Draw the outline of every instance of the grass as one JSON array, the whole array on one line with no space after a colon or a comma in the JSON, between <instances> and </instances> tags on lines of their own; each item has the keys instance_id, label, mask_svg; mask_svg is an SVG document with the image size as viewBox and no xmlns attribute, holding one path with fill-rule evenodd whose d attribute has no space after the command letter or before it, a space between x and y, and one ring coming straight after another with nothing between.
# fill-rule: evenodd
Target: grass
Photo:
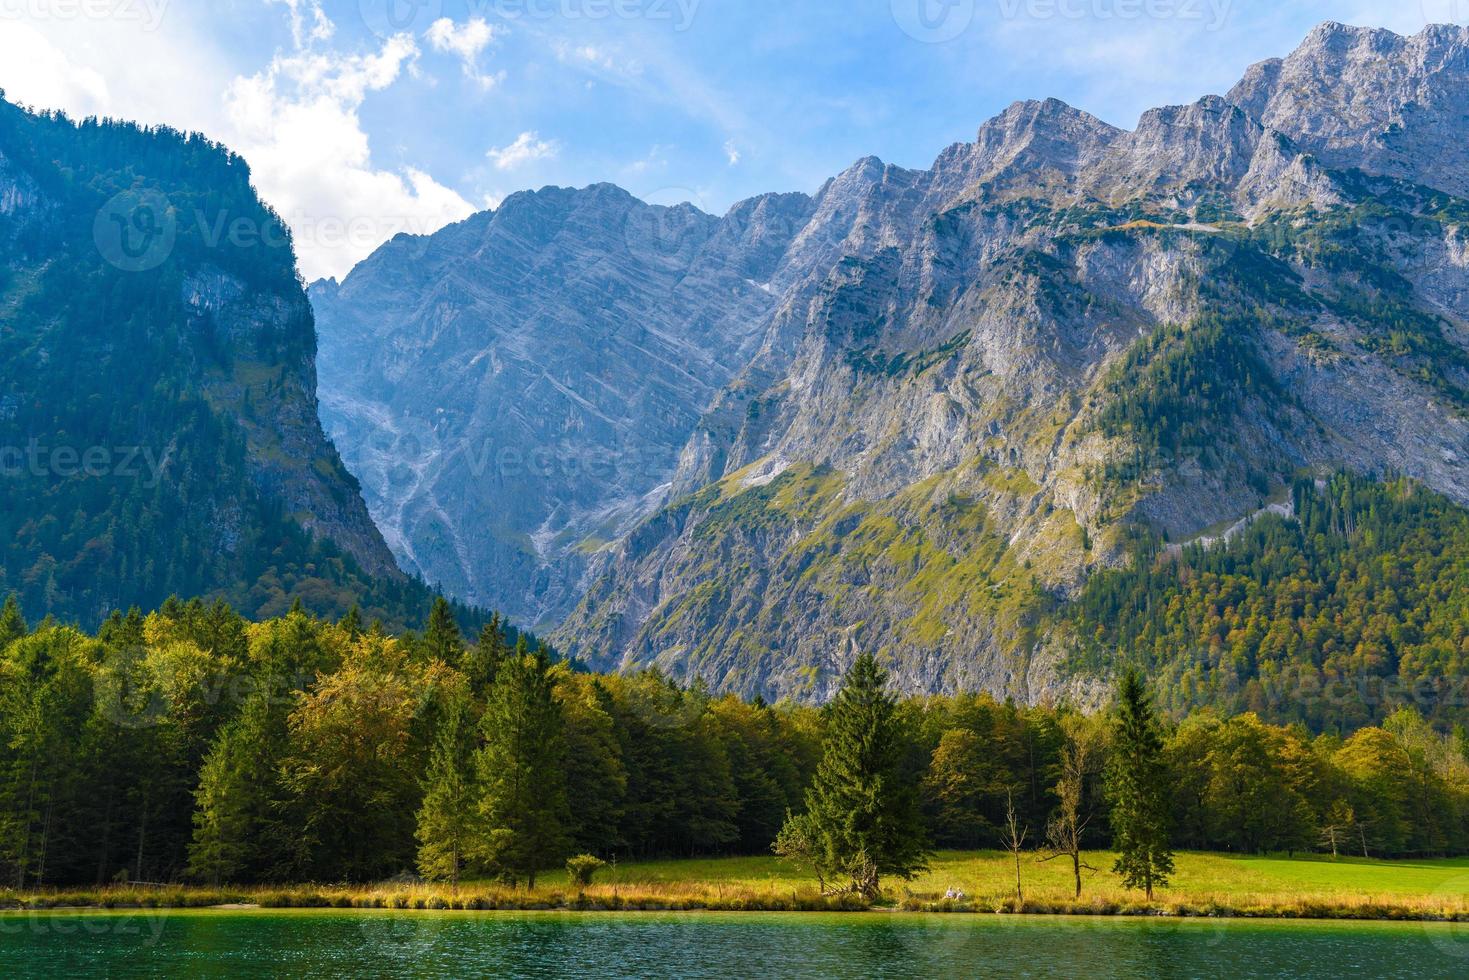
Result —
<instances>
[{"instance_id":1,"label":"grass","mask_svg":"<svg viewBox=\"0 0 1469 980\"><path fill-rule=\"evenodd\" d=\"M1318 856L1260 857L1184 853L1177 856L1177 872L1170 888L1159 892L1151 910L1184 914L1193 909L1233 910L1239 914L1296 914L1303 909L1363 910L1390 907L1404 913L1417 912L1469 917L1469 859L1388 861ZM1014 865L1010 855L1000 852L942 852L932 861L930 870L911 882L886 881L887 890L897 903L917 909L940 904L950 888L964 891L973 910L1014 910ZM653 891L688 887L689 883L730 893L781 894L810 884L777 859L760 857L707 860L652 862L623 866L617 874L624 887ZM1069 864L1065 861L1041 862L1036 855L1025 855L1021 869L1028 911L1074 906ZM1075 911L1107 906L1142 908L1142 895L1124 888L1110 871L1115 855L1093 852L1085 860L1100 871L1084 872L1082 901ZM564 874L552 877L548 884L565 882Z\"/></svg>"},{"instance_id":2,"label":"grass","mask_svg":"<svg viewBox=\"0 0 1469 980\"><path fill-rule=\"evenodd\" d=\"M921 912L999 912L1469 921L1469 859L1404 861L1400 862L1308 856L1268 858L1186 853L1178 855L1175 881L1149 905L1138 892L1123 889L1110 871L1112 854L1088 854L1087 862L1102 871L1085 873L1082 900L1073 900L1069 866L1063 861L1041 863L1034 854L1022 858L1025 903L1015 902L1013 863L1008 855L996 852L939 853L928 872L911 882L887 881L885 898L875 906ZM38 909L72 907L163 908L218 907L574 910L857 911L872 907L853 896L821 896L812 881L772 856L628 863L603 870L594 885L580 892L570 886L565 871L546 875L533 893L482 881L464 882L457 891L446 885L404 884L227 888L169 887L150 889L122 887L88 891L0 892L0 908ZM943 898L951 888L964 891L966 898L956 901Z\"/></svg>"}]
</instances>

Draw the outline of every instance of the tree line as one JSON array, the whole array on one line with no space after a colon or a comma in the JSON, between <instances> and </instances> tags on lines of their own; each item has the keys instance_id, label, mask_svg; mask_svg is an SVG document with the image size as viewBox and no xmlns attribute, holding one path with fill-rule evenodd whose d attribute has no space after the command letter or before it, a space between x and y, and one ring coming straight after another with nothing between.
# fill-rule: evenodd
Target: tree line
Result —
<instances>
[{"instance_id":1,"label":"tree line","mask_svg":"<svg viewBox=\"0 0 1469 980\"><path fill-rule=\"evenodd\" d=\"M898 699L872 657L857 660L836 699L824 708L745 701L651 673L609 677L582 672L493 619L476 637L464 637L447 603L436 603L424 631L391 636L353 611L332 623L295 609L278 619L249 623L221 602L170 602L154 614L113 614L94 635L48 620L31 628L12 599L0 614L0 883L10 887L148 882L372 881L405 874L450 882L469 875L528 885L575 854L606 859L780 853L810 869L825 888L873 893L884 877L914 875L934 848L1036 848L1073 866L1079 885L1087 851L1114 847L1123 879L1146 890L1166 883L1172 848L1403 856L1469 853L1469 765L1463 733L1444 735L1408 709L1345 737L1201 711L1175 722L1159 713L1136 677L1126 674L1113 709L1090 718L1067 708L1027 707L978 695Z\"/></svg>"},{"instance_id":2,"label":"tree line","mask_svg":"<svg viewBox=\"0 0 1469 980\"><path fill-rule=\"evenodd\" d=\"M1162 540L1141 540L1128 566L1094 573L1067 613L1088 652L1078 667L1097 670L1122 659L1149 674L1163 707L1178 716L1208 705L1230 714L1246 712L1347 736L1363 727L1382 724L1405 702L1441 725L1468 723L1464 666L1469 654L1469 512L1410 479L1377 480L1340 473L1326 480L1301 479L1291 489L1292 517L1264 516L1221 545L1170 547Z\"/></svg>"}]
</instances>

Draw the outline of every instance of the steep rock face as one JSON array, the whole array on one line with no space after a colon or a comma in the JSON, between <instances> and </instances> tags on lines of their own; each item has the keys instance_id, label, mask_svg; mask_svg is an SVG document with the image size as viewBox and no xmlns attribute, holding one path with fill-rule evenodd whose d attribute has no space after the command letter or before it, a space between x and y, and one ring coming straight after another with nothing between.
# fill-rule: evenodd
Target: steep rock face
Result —
<instances>
[{"instance_id":1,"label":"steep rock face","mask_svg":"<svg viewBox=\"0 0 1469 980\"><path fill-rule=\"evenodd\" d=\"M712 398L748 360L763 340L759 327L775 301L784 253L811 206L803 195L774 195L745 203L720 220L691 208L652 208L617 188L602 184L579 192L555 188L512 196L495 212L480 214L428 238L401 237L383 247L340 284L318 283L311 291L322 333L323 418L366 488L370 507L404 566L466 599L499 607L523 622L542 623L561 617L578 599L587 558L662 504L680 449Z\"/></svg>"},{"instance_id":2,"label":"steep rock face","mask_svg":"<svg viewBox=\"0 0 1469 980\"><path fill-rule=\"evenodd\" d=\"M372 523L356 486L316 418L315 336L309 303L296 276L288 236L254 194L244 162L196 136L33 115L0 101L0 446L4 446L4 547L0 592L16 590L32 615L52 614L93 624L113 609L133 604L153 608L170 595L222 595L252 614L283 612L297 596L324 613L343 612L355 595L388 621L403 622L402 596L411 590ZM260 233L245 243L211 232L238 219Z\"/></svg>"},{"instance_id":3,"label":"steep rock face","mask_svg":"<svg viewBox=\"0 0 1469 980\"><path fill-rule=\"evenodd\" d=\"M567 649L601 665L652 666L752 695L826 697L856 650L878 650L908 689L977 688L1029 698L1056 692L1068 640L1052 613L1097 565L1122 560L1125 529L1136 522L1182 538L1263 507L1301 468L1397 469L1469 504L1469 380L1461 261L1465 201L1447 203L1395 178L1435 174L1433 154L1469 133L1460 121L1383 156L1342 136L1322 155L1320 133L1351 128L1291 124L1245 95L1152 111L1128 134L1055 102L1019 104L983 128L975 144L947 149L930 172L901 171L867 159L822 190L812 228L796 238L834 243L776 307L755 361L720 398L686 447L674 503L602 557L602 577L556 636ZM1378 72L1469 97L1467 86L1431 76L1455 56L1458 33L1433 31L1377 47ZM1314 117L1357 113L1356 95L1328 90L1315 95Z\"/></svg>"},{"instance_id":4,"label":"steep rock face","mask_svg":"<svg viewBox=\"0 0 1469 980\"><path fill-rule=\"evenodd\" d=\"M1386 31L1327 23L1316 29L1292 55L1254 65L1227 98L1266 126L1284 134L1312 152L1328 167L1361 169L1414 181L1461 196L1469 195L1469 148L1462 137L1469 125L1469 105L1463 96L1469 83L1469 29L1450 25L1433 26L1410 38Z\"/></svg>"}]
</instances>

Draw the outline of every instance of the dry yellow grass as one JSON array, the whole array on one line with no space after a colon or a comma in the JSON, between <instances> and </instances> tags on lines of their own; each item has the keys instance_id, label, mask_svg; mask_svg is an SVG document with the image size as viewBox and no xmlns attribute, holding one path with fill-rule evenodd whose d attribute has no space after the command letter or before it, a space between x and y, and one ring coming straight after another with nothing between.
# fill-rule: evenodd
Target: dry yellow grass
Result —
<instances>
[{"instance_id":1,"label":"dry yellow grass","mask_svg":"<svg viewBox=\"0 0 1469 980\"><path fill-rule=\"evenodd\" d=\"M1174 883L1148 904L1140 893L1122 888L1110 871L1112 854L1089 854L1086 861L1099 871L1085 873L1082 899L1074 901L1068 863L1040 861L1036 854L1022 857L1023 906L1015 901L1014 864L1006 853L939 853L928 872L911 882L887 881L883 906L917 911L1270 916L1282 917L1469 920L1469 860L1374 861L1312 857L1266 858L1180 853ZM773 857L630 863L603 870L595 884L580 892L570 887L564 873L548 875L534 891L514 890L489 882L465 882L457 889L438 884L302 885L292 887L116 889L24 894L0 893L0 907L205 907L222 905L358 908L806 911L860 910L870 906L853 896L821 896L813 881ZM943 897L953 888L966 896L957 902Z\"/></svg>"}]
</instances>

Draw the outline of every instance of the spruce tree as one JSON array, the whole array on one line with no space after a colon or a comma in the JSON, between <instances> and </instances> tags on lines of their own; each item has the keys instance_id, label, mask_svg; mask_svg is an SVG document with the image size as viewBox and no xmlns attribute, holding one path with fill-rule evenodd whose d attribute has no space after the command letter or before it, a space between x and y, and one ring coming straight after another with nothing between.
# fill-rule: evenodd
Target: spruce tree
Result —
<instances>
[{"instance_id":1,"label":"spruce tree","mask_svg":"<svg viewBox=\"0 0 1469 980\"><path fill-rule=\"evenodd\" d=\"M555 698L548 660L542 650L532 654L522 637L514 654L498 668L482 721L483 744L476 756L476 772L483 790L478 806L479 818L471 855L512 886L523 879L534 889L537 872L559 866L568 853L570 820L564 764L564 721L561 707Z\"/></svg>"},{"instance_id":2,"label":"spruce tree","mask_svg":"<svg viewBox=\"0 0 1469 980\"><path fill-rule=\"evenodd\" d=\"M278 700L270 690L262 690L246 700L239 717L222 730L204 761L195 797L194 830L188 854L189 875L212 883L253 881L268 875L283 864L291 834L279 817L283 796L278 783L278 760L285 747L286 725Z\"/></svg>"},{"instance_id":3,"label":"spruce tree","mask_svg":"<svg viewBox=\"0 0 1469 980\"><path fill-rule=\"evenodd\" d=\"M11 643L26 636L28 632L28 627L22 613L16 596L12 594L6 598L3 608L0 612L0 652Z\"/></svg>"},{"instance_id":4,"label":"spruce tree","mask_svg":"<svg viewBox=\"0 0 1469 980\"><path fill-rule=\"evenodd\" d=\"M905 750L896 717L896 701L886 690L886 676L871 655L864 654L855 661L834 701L827 707L822 758L807 796L808 832L817 836L819 861L825 875L850 878L851 890L875 898L879 893L882 874L909 880L927 868L928 846L917 802L916 787L904 778L901 762Z\"/></svg>"},{"instance_id":5,"label":"spruce tree","mask_svg":"<svg viewBox=\"0 0 1469 980\"><path fill-rule=\"evenodd\" d=\"M338 627L345 632L350 640L355 641L363 634L363 625L360 607L355 602L349 610L338 623Z\"/></svg>"},{"instance_id":6,"label":"spruce tree","mask_svg":"<svg viewBox=\"0 0 1469 980\"><path fill-rule=\"evenodd\" d=\"M425 658L430 661L436 660L449 665L458 665L463 655L464 647L461 631L447 600L440 595L434 602L423 639Z\"/></svg>"},{"instance_id":7,"label":"spruce tree","mask_svg":"<svg viewBox=\"0 0 1469 980\"><path fill-rule=\"evenodd\" d=\"M1163 742L1155 712L1139 675L1131 670L1121 678L1113 723L1114 741L1106 779L1115 849L1119 855L1114 868L1127 887L1143 889L1150 901L1156 887L1166 887L1173 872L1173 855L1169 841L1171 804L1167 770L1163 756Z\"/></svg>"},{"instance_id":8,"label":"spruce tree","mask_svg":"<svg viewBox=\"0 0 1469 980\"><path fill-rule=\"evenodd\" d=\"M507 647L502 619L499 614L494 614L489 622L482 628L477 644L465 650L459 666L469 682L473 693L478 697L484 696L494 682L499 667L510 653Z\"/></svg>"},{"instance_id":9,"label":"spruce tree","mask_svg":"<svg viewBox=\"0 0 1469 980\"><path fill-rule=\"evenodd\" d=\"M450 694L447 698L436 735L424 784L424 799L417 816L418 862L421 875L430 880L450 880L457 889L473 825L475 800L473 777L474 731L467 692L461 689Z\"/></svg>"}]
</instances>

